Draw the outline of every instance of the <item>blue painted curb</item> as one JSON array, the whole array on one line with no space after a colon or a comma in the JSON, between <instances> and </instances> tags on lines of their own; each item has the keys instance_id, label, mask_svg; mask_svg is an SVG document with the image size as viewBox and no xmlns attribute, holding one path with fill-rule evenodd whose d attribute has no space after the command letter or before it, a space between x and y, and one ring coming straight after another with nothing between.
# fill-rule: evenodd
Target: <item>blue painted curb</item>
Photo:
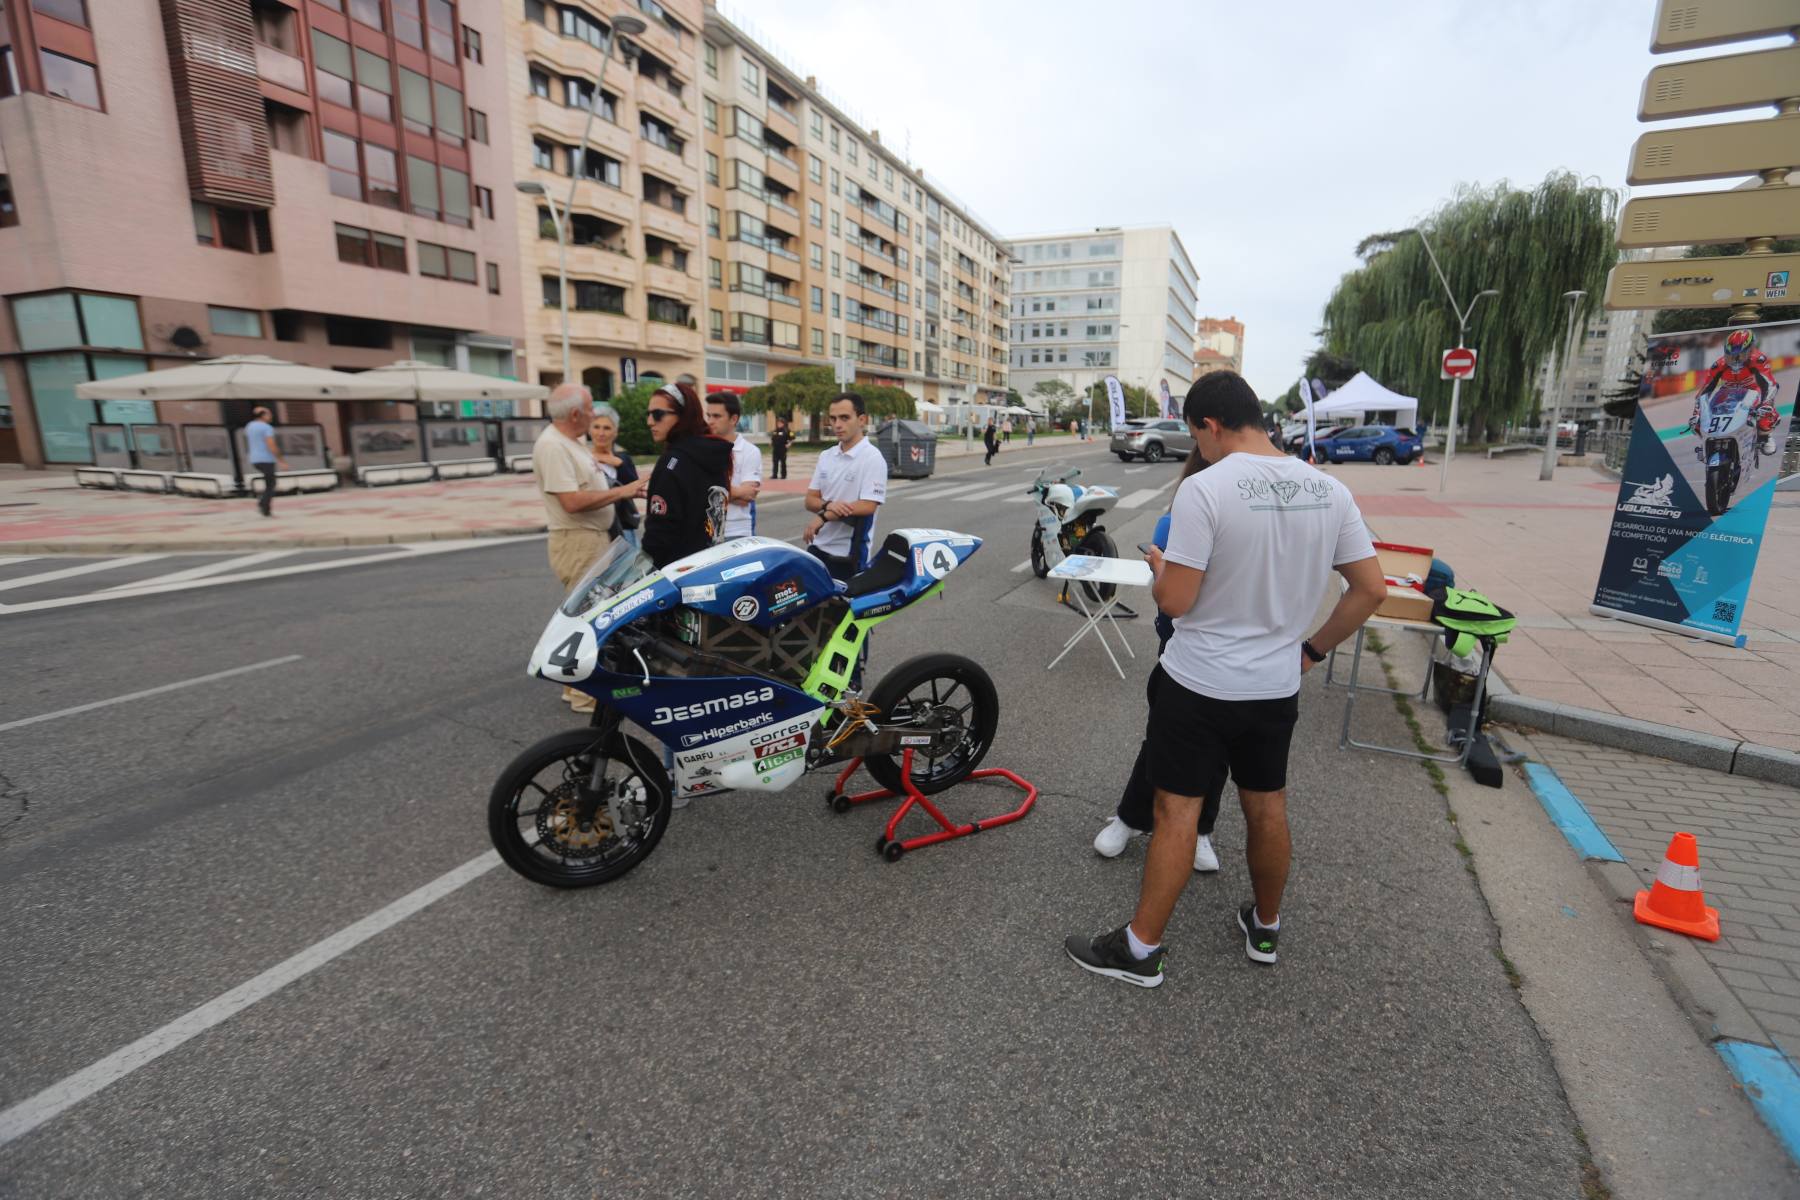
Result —
<instances>
[{"instance_id":1,"label":"blue painted curb","mask_svg":"<svg viewBox=\"0 0 1800 1200\"><path fill-rule=\"evenodd\" d=\"M1729 1069L1742 1086L1762 1120L1779 1139L1791 1157L1800 1162L1800 1073L1781 1052L1763 1045L1728 1040L1717 1042L1716 1048Z\"/></svg>"},{"instance_id":2,"label":"blue painted curb","mask_svg":"<svg viewBox=\"0 0 1800 1200\"><path fill-rule=\"evenodd\" d=\"M1526 762L1524 769L1532 790L1549 817L1575 850L1585 858L1624 863L1625 859L1595 822L1584 806L1550 767L1534 762Z\"/></svg>"}]
</instances>

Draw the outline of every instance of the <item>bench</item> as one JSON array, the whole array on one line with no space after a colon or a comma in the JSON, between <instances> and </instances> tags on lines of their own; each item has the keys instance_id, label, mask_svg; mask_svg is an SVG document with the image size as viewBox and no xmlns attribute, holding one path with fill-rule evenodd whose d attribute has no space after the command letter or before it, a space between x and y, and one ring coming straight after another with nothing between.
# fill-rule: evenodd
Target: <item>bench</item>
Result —
<instances>
[{"instance_id":1,"label":"bench","mask_svg":"<svg viewBox=\"0 0 1800 1200\"><path fill-rule=\"evenodd\" d=\"M166 493L170 490L172 473L168 472L138 469L130 469L118 471L118 488L160 494Z\"/></svg>"},{"instance_id":2,"label":"bench","mask_svg":"<svg viewBox=\"0 0 1800 1200\"><path fill-rule=\"evenodd\" d=\"M75 478L79 486L87 488L113 489L119 486L118 470L112 468L90 467L78 467L75 472Z\"/></svg>"},{"instance_id":3,"label":"bench","mask_svg":"<svg viewBox=\"0 0 1800 1200\"><path fill-rule=\"evenodd\" d=\"M336 470L327 468L314 468L297 471L278 472L275 481L275 491L277 495L334 490L339 484L340 480ZM259 496L263 490L263 478L258 473L247 480L250 495Z\"/></svg>"},{"instance_id":4,"label":"bench","mask_svg":"<svg viewBox=\"0 0 1800 1200\"><path fill-rule=\"evenodd\" d=\"M492 457L483 459L464 460L436 463L437 477L441 480L487 476L497 473L499 465Z\"/></svg>"},{"instance_id":5,"label":"bench","mask_svg":"<svg viewBox=\"0 0 1800 1200\"><path fill-rule=\"evenodd\" d=\"M406 483L425 482L433 480L435 476L432 463L422 462L371 466L360 466L356 468L357 481L362 485L372 487Z\"/></svg>"}]
</instances>

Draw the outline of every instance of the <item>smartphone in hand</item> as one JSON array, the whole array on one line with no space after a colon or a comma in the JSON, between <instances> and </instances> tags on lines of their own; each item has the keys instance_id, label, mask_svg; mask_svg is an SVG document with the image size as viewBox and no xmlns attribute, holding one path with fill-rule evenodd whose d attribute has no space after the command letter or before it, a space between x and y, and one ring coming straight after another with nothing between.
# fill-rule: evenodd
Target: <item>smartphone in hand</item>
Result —
<instances>
[{"instance_id":1,"label":"smartphone in hand","mask_svg":"<svg viewBox=\"0 0 1800 1200\"><path fill-rule=\"evenodd\" d=\"M1147 555L1154 549L1160 549L1150 542L1138 543L1138 548L1142 554Z\"/></svg>"}]
</instances>

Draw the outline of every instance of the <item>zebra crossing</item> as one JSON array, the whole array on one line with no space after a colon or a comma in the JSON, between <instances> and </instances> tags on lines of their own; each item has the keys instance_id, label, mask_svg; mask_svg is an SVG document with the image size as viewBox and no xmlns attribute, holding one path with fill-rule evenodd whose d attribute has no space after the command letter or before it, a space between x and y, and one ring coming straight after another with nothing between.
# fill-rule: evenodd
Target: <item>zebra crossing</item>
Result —
<instances>
[{"instance_id":1,"label":"zebra crossing","mask_svg":"<svg viewBox=\"0 0 1800 1200\"><path fill-rule=\"evenodd\" d=\"M1011 482L995 486L985 480L980 482L943 484L926 481L903 488L896 486L890 487L889 502L933 502L1026 504L1033 500L1028 483ZM1127 510L1138 509L1155 501L1173 486L1175 480L1171 479L1159 486L1142 488L1122 493L1112 508Z\"/></svg>"}]
</instances>

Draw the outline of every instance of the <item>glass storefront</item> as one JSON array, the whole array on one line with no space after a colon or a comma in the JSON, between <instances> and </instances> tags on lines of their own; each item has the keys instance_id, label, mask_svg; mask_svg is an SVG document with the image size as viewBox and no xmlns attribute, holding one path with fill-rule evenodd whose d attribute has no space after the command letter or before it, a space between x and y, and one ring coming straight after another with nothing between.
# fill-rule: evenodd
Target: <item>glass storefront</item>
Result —
<instances>
[{"instance_id":1,"label":"glass storefront","mask_svg":"<svg viewBox=\"0 0 1800 1200\"><path fill-rule=\"evenodd\" d=\"M142 424L156 422L155 405L148 401L107 402L102 406L76 396L75 386L92 380L113 378L147 371L149 362L144 357L85 353L84 347L142 351L144 347L137 303L133 298L70 292L15 297L10 304L24 356L23 363L45 460L54 463L88 463L94 458L88 427L95 423Z\"/></svg>"}]
</instances>

